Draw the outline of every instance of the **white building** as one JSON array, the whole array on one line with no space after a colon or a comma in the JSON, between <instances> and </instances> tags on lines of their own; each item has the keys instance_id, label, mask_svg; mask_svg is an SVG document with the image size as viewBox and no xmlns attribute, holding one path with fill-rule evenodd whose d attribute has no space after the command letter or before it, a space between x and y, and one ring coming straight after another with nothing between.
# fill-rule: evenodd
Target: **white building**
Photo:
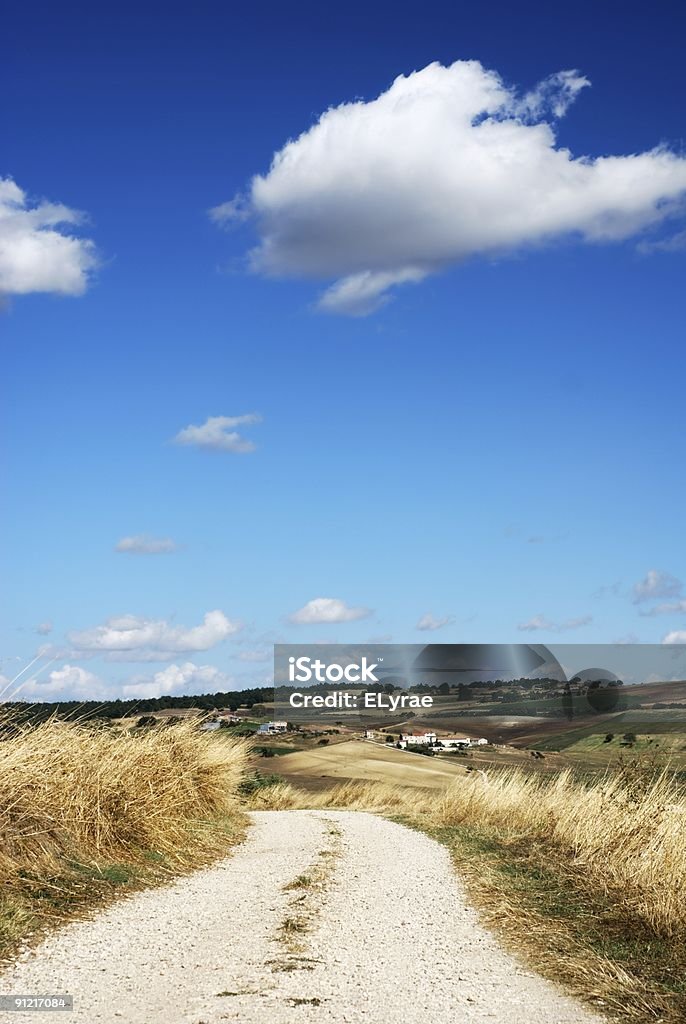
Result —
<instances>
[{"instance_id":1,"label":"white building","mask_svg":"<svg viewBox=\"0 0 686 1024\"><path fill-rule=\"evenodd\" d=\"M447 750L454 749L465 749L470 747L488 745L488 740L484 738L477 739L465 737L460 737L440 736L437 741L437 745L442 748Z\"/></svg>"},{"instance_id":2,"label":"white building","mask_svg":"<svg viewBox=\"0 0 686 1024\"><path fill-rule=\"evenodd\" d=\"M220 723L217 721L204 721L200 727L202 731L217 731L220 727Z\"/></svg>"},{"instance_id":3,"label":"white building","mask_svg":"<svg viewBox=\"0 0 686 1024\"><path fill-rule=\"evenodd\" d=\"M259 726L258 731L259 734L278 734L287 732L288 724L286 721L270 721Z\"/></svg>"},{"instance_id":4,"label":"white building","mask_svg":"<svg viewBox=\"0 0 686 1024\"><path fill-rule=\"evenodd\" d=\"M432 746L436 743L436 732L426 732L424 733L412 733L402 734L399 742L399 746L404 749L408 746L421 746L425 745Z\"/></svg>"},{"instance_id":5,"label":"white building","mask_svg":"<svg viewBox=\"0 0 686 1024\"><path fill-rule=\"evenodd\" d=\"M466 737L442 737L437 738L437 745L444 749L465 749L472 745L476 742Z\"/></svg>"}]
</instances>

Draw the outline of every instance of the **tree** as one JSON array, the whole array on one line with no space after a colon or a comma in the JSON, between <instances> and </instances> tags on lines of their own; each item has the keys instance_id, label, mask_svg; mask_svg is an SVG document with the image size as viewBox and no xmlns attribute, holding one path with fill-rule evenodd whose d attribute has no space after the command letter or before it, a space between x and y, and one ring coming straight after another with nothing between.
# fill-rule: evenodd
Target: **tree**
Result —
<instances>
[{"instance_id":1,"label":"tree","mask_svg":"<svg viewBox=\"0 0 686 1024\"><path fill-rule=\"evenodd\" d=\"M614 738L614 734L612 733L607 733L604 740L604 743L608 743L612 742Z\"/></svg>"}]
</instances>

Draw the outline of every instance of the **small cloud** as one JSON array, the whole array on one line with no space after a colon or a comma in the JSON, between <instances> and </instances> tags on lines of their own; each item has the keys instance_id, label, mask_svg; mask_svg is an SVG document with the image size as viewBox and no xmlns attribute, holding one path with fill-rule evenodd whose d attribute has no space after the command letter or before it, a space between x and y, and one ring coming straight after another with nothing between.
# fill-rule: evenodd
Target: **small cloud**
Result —
<instances>
[{"instance_id":1,"label":"small cloud","mask_svg":"<svg viewBox=\"0 0 686 1024\"><path fill-rule=\"evenodd\" d=\"M669 573L651 568L647 573L643 580L636 583L633 588L633 603L639 603L655 599L679 597L682 593L683 585L681 581Z\"/></svg>"},{"instance_id":2,"label":"small cloud","mask_svg":"<svg viewBox=\"0 0 686 1024\"><path fill-rule=\"evenodd\" d=\"M432 631L440 629L455 622L454 616L447 616L439 618L435 618L431 613L426 613L417 621L415 628L420 631Z\"/></svg>"},{"instance_id":3,"label":"small cloud","mask_svg":"<svg viewBox=\"0 0 686 1024\"><path fill-rule=\"evenodd\" d=\"M89 283L90 276L98 264L94 243L90 240L79 238L70 228L76 228L84 219L82 214L63 205L42 201L31 203L26 194L11 178L0 178L0 297L40 292L77 296L84 293Z\"/></svg>"},{"instance_id":4,"label":"small cloud","mask_svg":"<svg viewBox=\"0 0 686 1024\"><path fill-rule=\"evenodd\" d=\"M513 112L524 120L535 122L550 113L556 118L563 117L582 89L592 85L588 79L574 70L564 70L551 75L546 78L514 104Z\"/></svg>"},{"instance_id":5,"label":"small cloud","mask_svg":"<svg viewBox=\"0 0 686 1024\"><path fill-rule=\"evenodd\" d=\"M408 283L419 283L427 274L415 268L404 268L394 272L373 272L367 271L344 278L328 288L319 299L316 308L323 312L339 314L355 317L365 317L383 307L390 299L389 291L392 287Z\"/></svg>"},{"instance_id":6,"label":"small cloud","mask_svg":"<svg viewBox=\"0 0 686 1024\"><path fill-rule=\"evenodd\" d=\"M667 645L686 644L686 630L681 630L677 631L673 631L669 633L663 638L662 643Z\"/></svg>"},{"instance_id":7,"label":"small cloud","mask_svg":"<svg viewBox=\"0 0 686 1024\"><path fill-rule=\"evenodd\" d=\"M369 637L367 642L370 644L384 644L392 642L393 638L392 634L386 633L388 634L383 634Z\"/></svg>"},{"instance_id":8,"label":"small cloud","mask_svg":"<svg viewBox=\"0 0 686 1024\"><path fill-rule=\"evenodd\" d=\"M204 449L242 454L254 451L256 446L253 442L243 437L235 428L240 426L251 425L261 422L261 416L255 413L232 417L222 416L210 417L201 425L190 425L180 431L173 440L176 444L197 447Z\"/></svg>"},{"instance_id":9,"label":"small cloud","mask_svg":"<svg viewBox=\"0 0 686 1024\"><path fill-rule=\"evenodd\" d=\"M640 610L641 616L651 617L666 614L686 614L686 600L680 600L678 601L661 603L647 610Z\"/></svg>"},{"instance_id":10,"label":"small cloud","mask_svg":"<svg viewBox=\"0 0 686 1024\"><path fill-rule=\"evenodd\" d=\"M39 635L43 636L47 636L52 632L53 628L53 624L51 620L47 620L40 623L35 627L34 632Z\"/></svg>"},{"instance_id":11,"label":"small cloud","mask_svg":"<svg viewBox=\"0 0 686 1024\"><path fill-rule=\"evenodd\" d=\"M179 549L177 545L171 538L155 538L148 535L136 535L125 537L118 541L114 550L121 553L140 554L163 554L175 552Z\"/></svg>"},{"instance_id":12,"label":"small cloud","mask_svg":"<svg viewBox=\"0 0 686 1024\"><path fill-rule=\"evenodd\" d=\"M521 631L531 632L535 631L564 632L581 628L586 625L590 624L593 620L592 615L585 615L569 619L559 623L553 622L549 620L542 614L538 614L526 622L518 624L517 629Z\"/></svg>"},{"instance_id":13,"label":"small cloud","mask_svg":"<svg viewBox=\"0 0 686 1024\"><path fill-rule=\"evenodd\" d=\"M288 620L295 624L343 623L367 618L372 614L372 610L364 607L348 607L343 600L321 597L310 600L300 609L288 616Z\"/></svg>"},{"instance_id":14,"label":"small cloud","mask_svg":"<svg viewBox=\"0 0 686 1024\"><path fill-rule=\"evenodd\" d=\"M247 220L251 215L249 202L243 194L238 194L232 199L209 209L208 216L213 223L221 227L226 228L239 224Z\"/></svg>"},{"instance_id":15,"label":"small cloud","mask_svg":"<svg viewBox=\"0 0 686 1024\"><path fill-rule=\"evenodd\" d=\"M539 630L554 630L555 627L553 623L549 622L544 615L540 614L533 617L528 621L518 624L517 629L520 631L529 631L531 632Z\"/></svg>"}]
</instances>

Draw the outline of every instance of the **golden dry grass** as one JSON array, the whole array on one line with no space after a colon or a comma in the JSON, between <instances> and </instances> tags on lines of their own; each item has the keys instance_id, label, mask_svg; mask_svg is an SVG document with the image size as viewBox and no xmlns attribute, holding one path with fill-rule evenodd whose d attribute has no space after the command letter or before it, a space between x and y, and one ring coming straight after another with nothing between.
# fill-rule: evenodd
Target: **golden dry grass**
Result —
<instances>
[{"instance_id":1,"label":"golden dry grass","mask_svg":"<svg viewBox=\"0 0 686 1024\"><path fill-rule=\"evenodd\" d=\"M188 723L130 733L53 720L37 727L17 729L0 743L0 881L4 895L0 913L0 938L10 941L44 911L55 910L58 904L88 901L88 890L100 880L129 878L139 866L163 865L165 873L182 870L226 848L232 834L237 837L242 813L237 792L246 759L246 746L239 741L217 743Z\"/></svg>"},{"instance_id":2,"label":"golden dry grass","mask_svg":"<svg viewBox=\"0 0 686 1024\"><path fill-rule=\"evenodd\" d=\"M619 1021L682 1024L686 1016L686 800L676 777L666 771L656 772L638 763L584 784L566 772L555 778L509 770L486 774L475 771L440 791L350 780L323 792L307 792L283 785L274 788L279 807L346 808L388 815L429 833L449 847L460 874L486 922L538 970ZM269 807L269 787L260 793L260 806Z\"/></svg>"},{"instance_id":3,"label":"golden dry grass","mask_svg":"<svg viewBox=\"0 0 686 1024\"><path fill-rule=\"evenodd\" d=\"M403 813L431 828L465 825L491 828L504 837L556 847L566 859L606 888L620 892L626 905L658 935L669 937L686 932L686 800L676 781L668 771L645 775L638 770L619 772L584 785L565 772L552 779L511 770L487 775L474 772L437 793L397 785L350 781L318 794L297 793L292 787L288 795L290 806L343 807L387 813ZM268 789L262 797L264 807L268 799Z\"/></svg>"}]
</instances>

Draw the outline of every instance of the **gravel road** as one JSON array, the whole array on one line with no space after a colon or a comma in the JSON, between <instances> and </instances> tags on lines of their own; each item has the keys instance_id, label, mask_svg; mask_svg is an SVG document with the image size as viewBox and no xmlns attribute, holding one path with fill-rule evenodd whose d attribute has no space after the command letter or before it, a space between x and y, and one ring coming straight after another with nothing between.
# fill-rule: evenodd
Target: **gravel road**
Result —
<instances>
[{"instance_id":1,"label":"gravel road","mask_svg":"<svg viewBox=\"0 0 686 1024\"><path fill-rule=\"evenodd\" d=\"M369 814L345 811L254 812L249 838L228 860L160 889L134 894L87 921L66 925L34 950L26 951L0 978L0 993L71 993L75 1010L70 1014L0 1012L0 1024L65 1020L69 1024L216 1024L221 1021L279 1024L419 1024L429 1019L504 1024L600 1024L600 1019L513 959L479 923L475 911L468 906L446 850L426 836Z\"/></svg>"}]
</instances>

